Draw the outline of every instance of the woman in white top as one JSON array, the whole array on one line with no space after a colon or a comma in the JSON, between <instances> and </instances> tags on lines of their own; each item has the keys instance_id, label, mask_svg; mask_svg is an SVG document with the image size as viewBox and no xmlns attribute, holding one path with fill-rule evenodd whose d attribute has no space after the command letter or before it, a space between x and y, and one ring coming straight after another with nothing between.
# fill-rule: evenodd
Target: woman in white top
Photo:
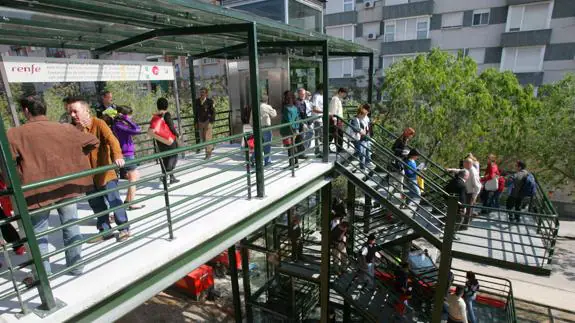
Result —
<instances>
[{"instance_id":1,"label":"woman in white top","mask_svg":"<svg viewBox=\"0 0 575 323\"><path fill-rule=\"evenodd\" d=\"M268 104L268 95L262 95L261 98L260 109L260 113L261 127L263 128L271 126L271 119L277 117L277 112L273 107ZM264 160L264 167L272 164L270 155L271 151L272 134L272 130L264 130L262 133L263 144ZM255 160L255 152L251 159Z\"/></svg>"},{"instance_id":2,"label":"woman in white top","mask_svg":"<svg viewBox=\"0 0 575 323\"><path fill-rule=\"evenodd\" d=\"M351 127L351 134L352 134L356 150L360 163L360 169L364 169L369 166L370 162L370 143L368 139L370 125L368 116L370 109L370 104L364 104L359 107L356 117L352 119L350 123Z\"/></svg>"}]
</instances>

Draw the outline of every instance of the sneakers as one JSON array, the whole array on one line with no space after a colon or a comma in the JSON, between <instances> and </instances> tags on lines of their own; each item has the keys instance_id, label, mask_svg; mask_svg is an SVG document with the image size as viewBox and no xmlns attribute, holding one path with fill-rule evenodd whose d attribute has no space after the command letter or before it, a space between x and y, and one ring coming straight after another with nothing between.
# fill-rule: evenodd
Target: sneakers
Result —
<instances>
[{"instance_id":1,"label":"sneakers","mask_svg":"<svg viewBox=\"0 0 575 323\"><path fill-rule=\"evenodd\" d=\"M121 231L118 236L117 241L120 242L127 240L130 236L130 232L126 230L122 231Z\"/></svg>"}]
</instances>

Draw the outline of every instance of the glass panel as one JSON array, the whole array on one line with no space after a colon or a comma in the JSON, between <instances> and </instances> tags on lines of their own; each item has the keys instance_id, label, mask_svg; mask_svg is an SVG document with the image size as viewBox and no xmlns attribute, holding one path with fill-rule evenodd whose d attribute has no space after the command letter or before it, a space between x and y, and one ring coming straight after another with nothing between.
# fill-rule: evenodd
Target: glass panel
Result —
<instances>
[{"instance_id":1,"label":"glass panel","mask_svg":"<svg viewBox=\"0 0 575 323\"><path fill-rule=\"evenodd\" d=\"M508 23L509 31L513 31L520 30L524 7L522 6L511 6L509 9L508 19Z\"/></svg>"},{"instance_id":2,"label":"glass panel","mask_svg":"<svg viewBox=\"0 0 575 323\"><path fill-rule=\"evenodd\" d=\"M395 25L391 24L385 26L385 29L384 42L393 42L395 39Z\"/></svg>"},{"instance_id":3,"label":"glass panel","mask_svg":"<svg viewBox=\"0 0 575 323\"><path fill-rule=\"evenodd\" d=\"M428 23L426 22L419 22L417 25L417 39L424 39L428 38L427 33L428 27Z\"/></svg>"},{"instance_id":4,"label":"glass panel","mask_svg":"<svg viewBox=\"0 0 575 323\"><path fill-rule=\"evenodd\" d=\"M525 47L523 48L518 48L517 58L515 66L515 72L531 72L540 70L541 56L541 47Z\"/></svg>"},{"instance_id":5,"label":"glass panel","mask_svg":"<svg viewBox=\"0 0 575 323\"><path fill-rule=\"evenodd\" d=\"M482 13L481 16L481 24L483 25L487 25L489 22L489 13Z\"/></svg>"},{"instance_id":6,"label":"glass panel","mask_svg":"<svg viewBox=\"0 0 575 323\"><path fill-rule=\"evenodd\" d=\"M543 29L547 28L547 22L549 7L550 7L548 3L543 4L529 5L525 6L525 10L523 19L523 23L520 30L532 30Z\"/></svg>"},{"instance_id":7,"label":"glass panel","mask_svg":"<svg viewBox=\"0 0 575 323\"><path fill-rule=\"evenodd\" d=\"M473 17L473 24L474 26L482 24L481 23L481 14L474 14Z\"/></svg>"},{"instance_id":8,"label":"glass panel","mask_svg":"<svg viewBox=\"0 0 575 323\"><path fill-rule=\"evenodd\" d=\"M268 0L232 7L236 10L240 10L248 12L264 17L284 23L285 19L284 0Z\"/></svg>"},{"instance_id":9,"label":"glass panel","mask_svg":"<svg viewBox=\"0 0 575 323\"><path fill-rule=\"evenodd\" d=\"M289 0L289 25L301 28L306 30L310 30L318 32L322 32L322 12L313 8L296 1L297 0Z\"/></svg>"}]
</instances>

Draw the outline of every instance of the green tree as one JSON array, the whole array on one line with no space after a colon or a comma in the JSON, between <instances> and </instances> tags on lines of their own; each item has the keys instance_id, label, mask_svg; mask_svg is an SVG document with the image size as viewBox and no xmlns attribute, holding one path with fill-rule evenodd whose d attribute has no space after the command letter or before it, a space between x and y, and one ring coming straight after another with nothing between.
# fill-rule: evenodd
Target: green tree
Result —
<instances>
[{"instance_id":1,"label":"green tree","mask_svg":"<svg viewBox=\"0 0 575 323\"><path fill-rule=\"evenodd\" d=\"M572 135L575 128L575 75L569 73L564 79L556 83L540 86L539 95L541 102L541 108L533 116L531 121L533 126L527 137L530 143L529 152L535 164L540 170L540 174L552 184L557 185L575 182L575 136Z\"/></svg>"}]
</instances>

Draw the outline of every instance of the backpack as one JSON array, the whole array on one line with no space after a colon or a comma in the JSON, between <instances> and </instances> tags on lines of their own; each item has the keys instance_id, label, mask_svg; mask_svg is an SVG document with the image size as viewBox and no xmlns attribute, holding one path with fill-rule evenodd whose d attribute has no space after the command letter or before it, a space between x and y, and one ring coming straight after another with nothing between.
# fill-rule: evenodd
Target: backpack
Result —
<instances>
[{"instance_id":1,"label":"backpack","mask_svg":"<svg viewBox=\"0 0 575 323\"><path fill-rule=\"evenodd\" d=\"M524 197L532 197L536 195L537 189L537 185L534 178L533 174L529 173L524 180L524 182L521 188L520 196Z\"/></svg>"}]
</instances>

